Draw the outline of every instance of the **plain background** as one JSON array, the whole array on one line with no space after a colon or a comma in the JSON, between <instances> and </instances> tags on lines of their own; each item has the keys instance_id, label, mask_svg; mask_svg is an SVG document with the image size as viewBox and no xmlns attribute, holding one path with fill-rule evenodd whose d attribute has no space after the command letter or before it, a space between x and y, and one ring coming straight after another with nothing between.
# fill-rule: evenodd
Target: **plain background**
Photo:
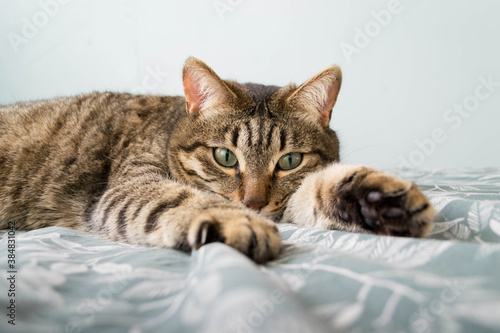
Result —
<instances>
[{"instance_id":1,"label":"plain background","mask_svg":"<svg viewBox=\"0 0 500 333\"><path fill-rule=\"evenodd\" d=\"M69 0L14 1L0 0L0 104L104 90L173 95L182 95L181 70L184 61L191 55L206 61L221 77L247 82L282 85L292 82L301 83L324 68L337 63L343 70L343 85L330 125L341 137L343 161L349 163L362 163L385 168L408 166L431 168L480 167L499 166L500 83L486 88L482 81L500 82L500 0L427 0L303 1L225 0L191 1L129 0ZM460 115L451 108L465 104L471 110ZM360 38L360 30L372 36ZM386 15L392 7L398 12Z\"/></svg>"}]
</instances>

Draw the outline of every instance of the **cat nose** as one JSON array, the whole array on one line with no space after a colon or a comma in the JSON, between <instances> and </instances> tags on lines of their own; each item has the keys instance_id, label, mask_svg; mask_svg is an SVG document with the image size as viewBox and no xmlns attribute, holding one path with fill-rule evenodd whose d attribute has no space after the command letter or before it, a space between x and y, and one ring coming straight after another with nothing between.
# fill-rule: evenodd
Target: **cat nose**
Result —
<instances>
[{"instance_id":1,"label":"cat nose","mask_svg":"<svg viewBox=\"0 0 500 333\"><path fill-rule=\"evenodd\" d=\"M243 199L242 203L253 210L258 211L260 211L261 208L267 204L266 202L262 201L244 200Z\"/></svg>"}]
</instances>

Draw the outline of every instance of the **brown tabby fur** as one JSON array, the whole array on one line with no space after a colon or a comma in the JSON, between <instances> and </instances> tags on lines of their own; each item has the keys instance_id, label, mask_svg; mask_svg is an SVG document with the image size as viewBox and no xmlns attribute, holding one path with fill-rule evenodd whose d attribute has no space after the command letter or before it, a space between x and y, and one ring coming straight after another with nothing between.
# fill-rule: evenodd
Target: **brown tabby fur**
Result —
<instances>
[{"instance_id":1,"label":"brown tabby fur","mask_svg":"<svg viewBox=\"0 0 500 333\"><path fill-rule=\"evenodd\" d=\"M191 58L184 64L183 79L186 97L144 96L110 93L97 93L0 107L0 228L6 228L9 221L15 221L18 229L28 230L50 226L58 226L96 233L110 240L184 249L196 248L213 241L225 242L258 262L264 262L279 255L281 240L274 222L288 222L322 228L405 236L423 237L432 224L433 210L427 199L410 183L362 166L339 165L339 143L334 131L327 127L341 84L341 71L334 65L300 86L290 85L282 88L222 80L204 62ZM227 148L236 154L239 163L234 167L224 167L214 160L213 149L217 147ZM279 158L290 152L302 153L303 159L297 168L286 171L276 168Z\"/></svg>"}]
</instances>

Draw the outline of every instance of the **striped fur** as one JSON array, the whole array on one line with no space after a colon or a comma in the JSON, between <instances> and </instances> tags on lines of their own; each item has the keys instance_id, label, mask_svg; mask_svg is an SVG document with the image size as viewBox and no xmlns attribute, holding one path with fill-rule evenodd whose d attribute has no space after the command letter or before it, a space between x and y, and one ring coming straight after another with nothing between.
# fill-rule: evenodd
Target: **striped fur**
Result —
<instances>
[{"instance_id":1,"label":"striped fur","mask_svg":"<svg viewBox=\"0 0 500 333\"><path fill-rule=\"evenodd\" d=\"M221 80L204 62L190 58L186 63L183 74L186 97L140 96L128 94L98 93L0 107L0 228L6 228L8 221L15 221L18 229L27 230L49 226L61 226L95 233L114 241L184 249L196 248L213 241L225 242L258 262L264 262L279 255L281 240L274 223L283 221L325 228L410 236L423 236L432 222L433 211L427 200L409 183L361 166L339 166L339 143L335 132L327 126L341 83L340 68L330 67L301 86L290 85L283 88ZM214 148L227 148L236 155L238 162L234 167L224 167L214 160ZM279 159L289 153L301 153L302 162L293 170L282 170L277 167ZM381 200L367 203L367 197Z\"/></svg>"}]
</instances>

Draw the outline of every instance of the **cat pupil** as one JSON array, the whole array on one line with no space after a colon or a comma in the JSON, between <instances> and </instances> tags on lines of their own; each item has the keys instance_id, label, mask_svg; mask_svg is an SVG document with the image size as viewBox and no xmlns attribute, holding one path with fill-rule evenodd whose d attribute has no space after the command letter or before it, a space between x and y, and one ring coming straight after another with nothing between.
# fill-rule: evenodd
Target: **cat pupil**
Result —
<instances>
[{"instance_id":1,"label":"cat pupil","mask_svg":"<svg viewBox=\"0 0 500 333\"><path fill-rule=\"evenodd\" d=\"M295 168L301 163L302 159L302 154L298 153L289 153L281 157L278 163L278 167L282 170L290 170Z\"/></svg>"},{"instance_id":2,"label":"cat pupil","mask_svg":"<svg viewBox=\"0 0 500 333\"><path fill-rule=\"evenodd\" d=\"M228 167L232 167L236 165L237 163L237 159L233 152L226 148L215 148L214 151L214 158L216 162L223 166Z\"/></svg>"}]
</instances>

